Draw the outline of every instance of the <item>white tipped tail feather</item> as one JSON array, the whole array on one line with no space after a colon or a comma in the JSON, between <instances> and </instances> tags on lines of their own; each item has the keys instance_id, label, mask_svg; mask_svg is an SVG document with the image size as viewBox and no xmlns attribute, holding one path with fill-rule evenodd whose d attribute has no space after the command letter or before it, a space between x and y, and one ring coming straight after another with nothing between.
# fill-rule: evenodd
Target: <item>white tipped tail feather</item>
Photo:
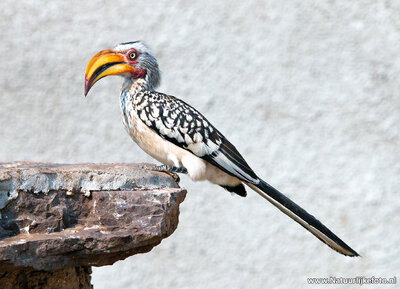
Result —
<instances>
[{"instance_id":1,"label":"white tipped tail feather","mask_svg":"<svg viewBox=\"0 0 400 289\"><path fill-rule=\"evenodd\" d=\"M344 255L352 257L359 256L359 254L351 248L338 237L318 220L287 197L261 179L258 185L247 183L248 186L283 212L301 225L334 250Z\"/></svg>"}]
</instances>

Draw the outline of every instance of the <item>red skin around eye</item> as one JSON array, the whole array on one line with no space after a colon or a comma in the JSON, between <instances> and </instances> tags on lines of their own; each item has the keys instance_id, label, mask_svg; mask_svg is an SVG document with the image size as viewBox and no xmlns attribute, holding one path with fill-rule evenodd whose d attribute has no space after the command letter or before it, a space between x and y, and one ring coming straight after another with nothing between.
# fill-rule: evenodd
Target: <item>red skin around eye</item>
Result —
<instances>
[{"instance_id":1,"label":"red skin around eye","mask_svg":"<svg viewBox=\"0 0 400 289\"><path fill-rule=\"evenodd\" d=\"M126 58L129 63L136 64L137 62L135 60L139 56L139 52L138 54L137 50L133 49L131 49L127 51L125 55L126 55ZM129 58L129 54L132 53L132 52L136 54L136 56L134 60L133 58L133 60Z\"/></svg>"},{"instance_id":2,"label":"red skin around eye","mask_svg":"<svg viewBox=\"0 0 400 289\"><path fill-rule=\"evenodd\" d=\"M135 60L139 55L139 54L136 49L131 49L127 51L125 55L127 60L130 64L137 64L137 61ZM135 71L131 73L132 77L135 79L143 77L146 75L146 70L141 68L135 68ZM136 56L133 60L129 58L129 54L132 53L132 52L136 54Z\"/></svg>"}]
</instances>

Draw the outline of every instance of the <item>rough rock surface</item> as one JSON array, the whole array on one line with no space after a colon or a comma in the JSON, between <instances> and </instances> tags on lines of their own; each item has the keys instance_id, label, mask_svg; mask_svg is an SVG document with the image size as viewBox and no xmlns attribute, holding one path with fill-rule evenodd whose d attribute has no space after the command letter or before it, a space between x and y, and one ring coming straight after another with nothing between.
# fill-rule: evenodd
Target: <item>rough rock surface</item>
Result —
<instances>
[{"instance_id":1,"label":"rough rock surface","mask_svg":"<svg viewBox=\"0 0 400 289\"><path fill-rule=\"evenodd\" d=\"M41 271L30 268L26 268L7 271L0 273L0 289L14 289L18 288L41 289L90 289L92 288L90 275L92 271L90 266L84 266L80 267L71 267L53 271Z\"/></svg>"},{"instance_id":2,"label":"rough rock surface","mask_svg":"<svg viewBox=\"0 0 400 289\"><path fill-rule=\"evenodd\" d=\"M74 192L82 192L87 193L91 191L110 190L135 190L143 188L148 189L163 187L178 188L178 184L164 173L158 173L140 168L152 165L146 164L127 164L123 163L105 164L63 164L43 163L23 161L24 162L4 163L0 163L0 209L6 206L7 202L18 197L18 191L27 191L35 193L47 193L52 190L64 190Z\"/></svg>"},{"instance_id":3,"label":"rough rock surface","mask_svg":"<svg viewBox=\"0 0 400 289\"><path fill-rule=\"evenodd\" d=\"M137 164L98 164L64 165L24 163L0 164L0 188L8 197L4 207L0 211L0 269L9 271L16 267L31 267L37 270L57 270L69 267L108 265L134 254L148 252L176 229L178 223L179 205L184 199L186 194L168 174L141 169ZM15 196L11 197L12 190Z\"/></svg>"}]
</instances>

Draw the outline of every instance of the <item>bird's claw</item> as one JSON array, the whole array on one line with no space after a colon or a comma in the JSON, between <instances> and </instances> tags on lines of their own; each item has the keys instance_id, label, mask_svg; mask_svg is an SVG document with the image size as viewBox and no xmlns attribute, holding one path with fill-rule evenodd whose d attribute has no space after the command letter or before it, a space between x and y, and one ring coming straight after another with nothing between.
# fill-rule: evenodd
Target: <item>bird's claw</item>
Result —
<instances>
[{"instance_id":1,"label":"bird's claw","mask_svg":"<svg viewBox=\"0 0 400 289\"><path fill-rule=\"evenodd\" d=\"M150 166L144 165L140 167L143 169L161 172L167 173L169 175L173 178L175 182L179 184L180 180L180 178L178 174L176 173L187 173L187 171L185 168L170 166L165 165L155 166Z\"/></svg>"}]
</instances>

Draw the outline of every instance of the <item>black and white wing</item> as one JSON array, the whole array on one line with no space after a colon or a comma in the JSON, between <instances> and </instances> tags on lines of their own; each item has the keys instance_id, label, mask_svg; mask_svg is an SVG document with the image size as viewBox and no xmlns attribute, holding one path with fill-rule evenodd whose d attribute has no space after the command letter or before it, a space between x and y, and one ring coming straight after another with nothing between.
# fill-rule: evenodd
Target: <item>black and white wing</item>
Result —
<instances>
[{"instance_id":1,"label":"black and white wing","mask_svg":"<svg viewBox=\"0 0 400 289\"><path fill-rule=\"evenodd\" d=\"M254 184L259 183L259 179L238 151L204 116L192 107L181 100L171 96L156 92L145 92L147 100L146 105L140 106L140 103L136 108L140 119L150 128L163 138L207 161L227 173L238 178L243 181Z\"/></svg>"}]
</instances>

